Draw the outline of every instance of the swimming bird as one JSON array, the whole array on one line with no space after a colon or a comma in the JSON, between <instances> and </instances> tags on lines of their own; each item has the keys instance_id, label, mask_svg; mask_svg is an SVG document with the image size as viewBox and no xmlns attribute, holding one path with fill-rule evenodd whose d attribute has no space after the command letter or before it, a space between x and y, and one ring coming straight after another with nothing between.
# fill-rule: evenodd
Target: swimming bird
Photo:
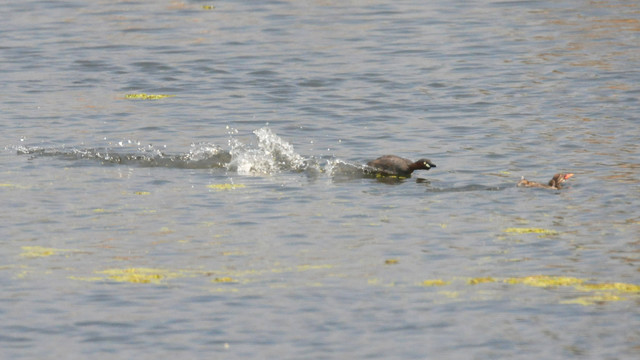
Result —
<instances>
[{"instance_id":1,"label":"swimming bird","mask_svg":"<svg viewBox=\"0 0 640 360\"><path fill-rule=\"evenodd\" d=\"M413 171L418 170L427 170L437 166L428 159L424 159L424 158L414 162L408 159L399 157L394 155L385 155L367 163L368 166L374 168L375 173L383 176L387 176L410 177Z\"/></svg>"},{"instance_id":2,"label":"swimming bird","mask_svg":"<svg viewBox=\"0 0 640 360\"><path fill-rule=\"evenodd\" d=\"M555 174L548 184L544 184L527 180L523 176L517 184L518 187L537 187L551 189L555 189L557 190L562 188L562 184L568 179L575 174L569 173L565 174L563 173Z\"/></svg>"}]
</instances>

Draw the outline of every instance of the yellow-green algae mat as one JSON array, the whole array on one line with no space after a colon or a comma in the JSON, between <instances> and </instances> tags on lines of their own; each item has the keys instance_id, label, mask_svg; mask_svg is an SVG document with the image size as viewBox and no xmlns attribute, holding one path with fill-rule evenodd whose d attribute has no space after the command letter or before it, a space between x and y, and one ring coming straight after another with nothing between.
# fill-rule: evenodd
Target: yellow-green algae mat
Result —
<instances>
[{"instance_id":1,"label":"yellow-green algae mat","mask_svg":"<svg viewBox=\"0 0 640 360\"><path fill-rule=\"evenodd\" d=\"M97 274L102 274L105 276L95 277L69 277L74 280L97 281L104 280L106 279L119 282L140 283L151 283L158 284L162 283L166 280L186 276L193 276L191 271L173 271L165 269L155 268L125 268L123 269L109 269L101 271L96 271Z\"/></svg>"},{"instance_id":2,"label":"yellow-green algae mat","mask_svg":"<svg viewBox=\"0 0 640 360\"><path fill-rule=\"evenodd\" d=\"M168 269L139 267L117 268L95 271L96 277L69 276L68 279L87 281L108 281L125 282L135 284L164 284L171 280L183 277L195 277L200 276L211 277L210 283L227 284L234 287L225 291L239 291L244 284L259 282L259 278L268 274L289 273L323 270L332 270L324 276L340 278L346 275L333 273L334 266L330 264L287 266L276 265L271 269L223 270L210 271L206 270L172 270ZM556 288L567 287L586 294L587 295L560 301L561 304L577 304L586 306L611 302L628 300L640 296L640 285L618 282L597 283L574 277L542 275L533 275L518 277L496 278L492 277L454 278L449 280L437 279L428 279L414 285L426 287L435 287L444 289L448 286L468 286L475 287L484 284L498 283L515 286L526 286L540 288ZM82 250L72 249L64 249L36 246L23 246L20 257L34 259L60 255L80 254ZM459 294L455 291L440 291L441 294L449 298L457 298ZM368 279L367 284L373 286L386 285L377 279ZM386 265L394 266L399 261L391 259L384 261ZM306 285L323 286L320 282ZM392 283L386 286L396 286ZM280 287L288 285L284 283Z\"/></svg>"},{"instance_id":3,"label":"yellow-green algae mat","mask_svg":"<svg viewBox=\"0 0 640 360\"><path fill-rule=\"evenodd\" d=\"M94 281L110 280L119 282L163 284L168 280L183 277L191 277L202 276L213 277L210 282L217 283L233 283L244 284L252 281L245 278L254 276L260 276L269 273L302 272L311 270L328 269L333 268L333 265L324 265L301 265L293 267L276 267L266 270L257 270L253 269L247 270L208 271L204 270L173 270L158 268L115 268L94 272L102 276L84 277L72 276L68 277L73 280Z\"/></svg>"},{"instance_id":4,"label":"yellow-green algae mat","mask_svg":"<svg viewBox=\"0 0 640 360\"><path fill-rule=\"evenodd\" d=\"M606 302L615 301L628 300L623 296L626 294L640 294L640 285L624 283L588 283L583 279L572 277L553 276L543 275L535 275L533 276L515 277L505 278L501 280L491 277L487 277L471 278L467 280L467 284L474 285L499 282L511 285L522 285L545 288L572 287L578 291L596 293L591 295L578 297L574 299L560 301L563 304L569 304L592 305ZM451 281L445 281L438 279L433 280L426 280L421 284L424 286L443 286L451 284Z\"/></svg>"},{"instance_id":5,"label":"yellow-green algae mat","mask_svg":"<svg viewBox=\"0 0 640 360\"><path fill-rule=\"evenodd\" d=\"M296 272L334 268L330 265L301 265L296 267L275 268L268 270L222 271L171 270L156 268L137 268L109 269L95 272L103 276L89 277L69 277L75 280L96 281L107 280L143 284L162 284L169 280L182 277L211 276L211 283L227 283L240 286L246 283L260 281L255 279L250 280L246 277L259 277L267 273ZM466 278L465 283L469 286L475 286L488 283L501 283L509 285L521 285L545 288L572 287L576 290L589 294L572 299L560 301L561 304L595 305L608 302L628 300L624 295L637 297L640 293L640 285L625 283L589 283L583 279L571 277L540 275L515 277L499 279L491 277ZM428 287L444 287L454 284L455 280L429 279L416 285ZM446 291L442 293L448 297L457 297L457 293L453 291ZM368 285L382 285L377 279L368 279ZM228 291L239 291L238 287Z\"/></svg>"},{"instance_id":6,"label":"yellow-green algae mat","mask_svg":"<svg viewBox=\"0 0 640 360\"><path fill-rule=\"evenodd\" d=\"M80 250L72 249L66 249L50 248L38 246L22 246L21 248L23 252L19 255L22 257L34 258L41 257L45 257L50 256L61 253L67 253L80 252Z\"/></svg>"},{"instance_id":7,"label":"yellow-green algae mat","mask_svg":"<svg viewBox=\"0 0 640 360\"><path fill-rule=\"evenodd\" d=\"M15 189L28 189L28 187L23 185L8 183L0 183L0 188Z\"/></svg>"},{"instance_id":8,"label":"yellow-green algae mat","mask_svg":"<svg viewBox=\"0 0 640 360\"><path fill-rule=\"evenodd\" d=\"M247 187L243 184L233 184L225 183L223 184L213 184L207 185L207 188L220 191L225 190L232 190L244 188Z\"/></svg>"},{"instance_id":9,"label":"yellow-green algae mat","mask_svg":"<svg viewBox=\"0 0 640 360\"><path fill-rule=\"evenodd\" d=\"M447 291L446 287L451 285L458 289L460 288L461 284L474 287L481 284L494 283L498 283L515 286L522 285L534 287L547 288L572 287L576 291L587 293L589 295L581 296L567 300L560 301L561 304L577 304L585 306L607 303L608 302L630 300L628 297L638 299L640 292L640 285L616 282L608 283L591 283L583 279L572 277L541 275L502 278L486 277L464 278L454 278L450 280L436 279L427 279L415 285L426 287L442 288L437 293L451 299L456 299L460 297L459 291ZM396 286L393 282L385 284L377 278L368 279L368 285L393 287ZM399 262L396 260L386 260L385 265L393 265Z\"/></svg>"},{"instance_id":10,"label":"yellow-green algae mat","mask_svg":"<svg viewBox=\"0 0 640 360\"><path fill-rule=\"evenodd\" d=\"M503 232L507 233L518 234L531 234L529 233L539 234L539 237L544 237L548 236L559 235L558 231L531 227L511 227L503 230Z\"/></svg>"},{"instance_id":11,"label":"yellow-green algae mat","mask_svg":"<svg viewBox=\"0 0 640 360\"><path fill-rule=\"evenodd\" d=\"M150 100L154 100L166 98L170 97L174 97L176 95L157 94L153 94L137 93L135 94L127 94L125 95L125 99L131 99Z\"/></svg>"}]
</instances>

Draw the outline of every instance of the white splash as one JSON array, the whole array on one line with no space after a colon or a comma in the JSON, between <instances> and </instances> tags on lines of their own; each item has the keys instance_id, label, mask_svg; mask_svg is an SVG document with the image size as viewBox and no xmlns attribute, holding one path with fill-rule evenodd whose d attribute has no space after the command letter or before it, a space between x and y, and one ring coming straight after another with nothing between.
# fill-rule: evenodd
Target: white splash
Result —
<instances>
[{"instance_id":1,"label":"white splash","mask_svg":"<svg viewBox=\"0 0 640 360\"><path fill-rule=\"evenodd\" d=\"M261 128L253 132L258 139L257 148L253 148L242 143L234 138L230 138L229 143L231 149L232 161L230 165L230 169L235 168L239 174L273 174L285 170L302 170L305 166L305 162L301 155L296 153L292 145L282 139L267 128Z\"/></svg>"},{"instance_id":2,"label":"white splash","mask_svg":"<svg viewBox=\"0 0 640 360\"><path fill-rule=\"evenodd\" d=\"M219 146L214 144L206 143L192 143L188 154L186 157L187 160L196 161L206 160L211 158L221 153L224 150Z\"/></svg>"}]
</instances>

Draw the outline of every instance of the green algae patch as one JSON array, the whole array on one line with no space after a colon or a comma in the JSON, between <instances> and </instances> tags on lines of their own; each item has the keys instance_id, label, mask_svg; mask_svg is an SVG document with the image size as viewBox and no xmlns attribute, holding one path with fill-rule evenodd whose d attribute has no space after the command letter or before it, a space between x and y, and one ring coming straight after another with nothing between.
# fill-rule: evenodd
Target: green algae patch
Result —
<instances>
[{"instance_id":1,"label":"green algae patch","mask_svg":"<svg viewBox=\"0 0 640 360\"><path fill-rule=\"evenodd\" d=\"M0 188L13 189L28 189L28 187L16 184L6 183L0 183Z\"/></svg>"},{"instance_id":2,"label":"green algae patch","mask_svg":"<svg viewBox=\"0 0 640 360\"><path fill-rule=\"evenodd\" d=\"M377 278L369 278L371 279L367 279L367 284L371 286L391 287L395 287L396 286L395 282L392 282L384 283L381 279Z\"/></svg>"},{"instance_id":3,"label":"green algae patch","mask_svg":"<svg viewBox=\"0 0 640 360\"><path fill-rule=\"evenodd\" d=\"M157 233L152 233L155 235L166 235L175 233L175 231L170 229L171 228L165 227L161 227Z\"/></svg>"},{"instance_id":4,"label":"green algae patch","mask_svg":"<svg viewBox=\"0 0 640 360\"><path fill-rule=\"evenodd\" d=\"M226 256L243 256L247 254L239 250L233 250L231 251L225 251L221 252L221 255Z\"/></svg>"},{"instance_id":5,"label":"green algae patch","mask_svg":"<svg viewBox=\"0 0 640 360\"><path fill-rule=\"evenodd\" d=\"M212 5L202 5L202 9L207 10L212 10L216 8Z\"/></svg>"},{"instance_id":6,"label":"green algae patch","mask_svg":"<svg viewBox=\"0 0 640 360\"><path fill-rule=\"evenodd\" d=\"M286 267L274 267L269 271L259 271L265 273L269 272L274 273L301 272L309 271L311 270L332 269L334 265L328 264L324 264L314 265L304 264L293 267L292 266Z\"/></svg>"},{"instance_id":7,"label":"green algae patch","mask_svg":"<svg viewBox=\"0 0 640 360\"><path fill-rule=\"evenodd\" d=\"M544 229L540 228L526 227L510 227L512 228L507 228L503 230L505 233L524 234L529 234L531 233L540 234L540 236L548 236L557 235L560 233L559 232L552 230Z\"/></svg>"},{"instance_id":8,"label":"green algae patch","mask_svg":"<svg viewBox=\"0 0 640 360\"><path fill-rule=\"evenodd\" d=\"M240 291L236 288L232 287L225 287L223 288L215 288L210 290L210 292L215 293L236 293Z\"/></svg>"},{"instance_id":9,"label":"green algae patch","mask_svg":"<svg viewBox=\"0 0 640 360\"><path fill-rule=\"evenodd\" d=\"M166 98L170 97L174 97L176 95L156 94L152 94L138 93L136 94L127 94L125 95L125 99L129 99L150 100L154 100Z\"/></svg>"},{"instance_id":10,"label":"green algae patch","mask_svg":"<svg viewBox=\"0 0 640 360\"><path fill-rule=\"evenodd\" d=\"M387 175L379 173L376 173L376 178L382 180L391 180L389 181L398 180L404 180L408 178L406 177L395 175Z\"/></svg>"},{"instance_id":11,"label":"green algae patch","mask_svg":"<svg viewBox=\"0 0 640 360\"><path fill-rule=\"evenodd\" d=\"M425 280L420 284L423 286L442 286L449 285L450 283L450 281L444 281L440 279L434 279L430 280Z\"/></svg>"},{"instance_id":12,"label":"green algae patch","mask_svg":"<svg viewBox=\"0 0 640 360\"><path fill-rule=\"evenodd\" d=\"M439 291L438 294L448 298L451 299L457 299L460 297L460 293L455 291Z\"/></svg>"},{"instance_id":13,"label":"green algae patch","mask_svg":"<svg viewBox=\"0 0 640 360\"><path fill-rule=\"evenodd\" d=\"M237 281L230 277L217 277L213 279L210 281L217 283L232 283Z\"/></svg>"},{"instance_id":14,"label":"green algae patch","mask_svg":"<svg viewBox=\"0 0 640 360\"><path fill-rule=\"evenodd\" d=\"M613 291L623 293L640 293L640 285L631 284L623 283L601 283L599 284L583 284L576 288L579 290L588 291Z\"/></svg>"},{"instance_id":15,"label":"green algae patch","mask_svg":"<svg viewBox=\"0 0 640 360\"><path fill-rule=\"evenodd\" d=\"M548 287L569 286L573 286L583 284L584 280L572 277L547 276L545 275L533 275L535 276L519 277L509 278L504 280L505 283L510 284L522 284L530 286L539 287Z\"/></svg>"},{"instance_id":16,"label":"green algae patch","mask_svg":"<svg viewBox=\"0 0 640 360\"><path fill-rule=\"evenodd\" d=\"M146 195L150 195L151 193L147 191L137 191L133 193L136 195L142 195L142 196Z\"/></svg>"},{"instance_id":17,"label":"green algae patch","mask_svg":"<svg viewBox=\"0 0 640 360\"><path fill-rule=\"evenodd\" d=\"M73 276L68 276L67 278L71 280L81 281L85 281L94 282L104 280L104 278L102 277L91 277Z\"/></svg>"},{"instance_id":18,"label":"green algae patch","mask_svg":"<svg viewBox=\"0 0 640 360\"><path fill-rule=\"evenodd\" d=\"M227 190L233 190L243 188L247 187L246 186L242 184L230 184L226 183L224 184L213 184L207 185L207 189L208 188L220 191Z\"/></svg>"},{"instance_id":19,"label":"green algae patch","mask_svg":"<svg viewBox=\"0 0 640 360\"><path fill-rule=\"evenodd\" d=\"M22 248L23 252L19 256L26 257L45 257L53 255L56 253L56 249L52 248L48 248L37 246L23 246Z\"/></svg>"},{"instance_id":20,"label":"green algae patch","mask_svg":"<svg viewBox=\"0 0 640 360\"><path fill-rule=\"evenodd\" d=\"M140 283L148 283L159 284L169 279L185 276L185 274L181 272L176 272L163 269L151 268L127 268L125 269L109 269L97 272L97 273L106 275L107 279L119 282Z\"/></svg>"},{"instance_id":21,"label":"green algae patch","mask_svg":"<svg viewBox=\"0 0 640 360\"><path fill-rule=\"evenodd\" d=\"M51 256L59 253L66 252L74 252L78 250L66 249L49 248L38 246L24 246L20 248L24 251L19 255L22 257L34 258Z\"/></svg>"},{"instance_id":22,"label":"green algae patch","mask_svg":"<svg viewBox=\"0 0 640 360\"><path fill-rule=\"evenodd\" d=\"M599 294L597 295L580 297L575 299L561 301L560 304L576 304L586 306L597 305L615 301L619 301L626 300L625 298L615 295L611 294Z\"/></svg>"},{"instance_id":23,"label":"green algae patch","mask_svg":"<svg viewBox=\"0 0 640 360\"><path fill-rule=\"evenodd\" d=\"M474 285L484 283L492 283L497 281L494 278L490 277L483 277L481 278L472 278L468 280L468 284L470 285Z\"/></svg>"},{"instance_id":24,"label":"green algae patch","mask_svg":"<svg viewBox=\"0 0 640 360\"><path fill-rule=\"evenodd\" d=\"M391 265L398 264L399 261L396 259L388 259L384 261L386 265Z\"/></svg>"},{"instance_id":25,"label":"green algae patch","mask_svg":"<svg viewBox=\"0 0 640 360\"><path fill-rule=\"evenodd\" d=\"M580 284L574 287L579 291L592 292L596 292L594 295L584 296L569 300L566 300L560 303L567 304L577 304L585 306L598 305L615 301L623 301L628 299L620 295L627 294L635 294L640 293L640 285L624 283L597 283L593 284Z\"/></svg>"},{"instance_id":26,"label":"green algae patch","mask_svg":"<svg viewBox=\"0 0 640 360\"><path fill-rule=\"evenodd\" d=\"M327 269L332 269L334 265L329 264L325 264L313 265L303 264L305 265L298 265L296 268L297 271L300 272L312 270Z\"/></svg>"}]
</instances>

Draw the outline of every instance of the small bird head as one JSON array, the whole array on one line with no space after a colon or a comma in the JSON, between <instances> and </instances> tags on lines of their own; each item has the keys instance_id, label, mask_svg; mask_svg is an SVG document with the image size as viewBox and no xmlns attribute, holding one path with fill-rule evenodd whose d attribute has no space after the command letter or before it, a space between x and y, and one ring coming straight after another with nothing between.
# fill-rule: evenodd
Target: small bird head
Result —
<instances>
[{"instance_id":1,"label":"small bird head","mask_svg":"<svg viewBox=\"0 0 640 360\"><path fill-rule=\"evenodd\" d=\"M428 170L433 167L435 167L437 166L428 159L424 159L424 158L415 162L416 168L417 169L423 169Z\"/></svg>"},{"instance_id":2,"label":"small bird head","mask_svg":"<svg viewBox=\"0 0 640 360\"><path fill-rule=\"evenodd\" d=\"M553 177L549 182L549 186L552 186L558 188L558 189L562 187L562 185L560 185L575 174L571 173L567 173L567 174L562 173L558 173L553 176Z\"/></svg>"}]
</instances>

